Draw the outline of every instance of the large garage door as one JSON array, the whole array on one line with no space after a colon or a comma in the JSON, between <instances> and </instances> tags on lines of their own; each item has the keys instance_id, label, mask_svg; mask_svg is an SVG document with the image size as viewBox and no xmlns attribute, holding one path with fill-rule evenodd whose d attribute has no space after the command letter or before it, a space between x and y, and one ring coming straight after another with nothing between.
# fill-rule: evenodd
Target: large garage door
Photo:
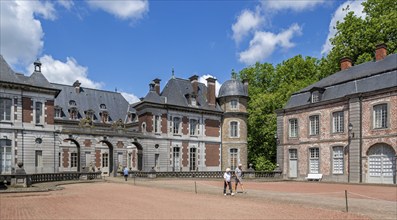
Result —
<instances>
[{"instance_id":1,"label":"large garage door","mask_svg":"<svg viewBox=\"0 0 397 220\"><path fill-rule=\"evenodd\" d=\"M368 182L373 183L382 183L391 184L395 183L396 164L395 163L395 154L394 149L387 145L375 145L369 149L368 156L369 169L369 173Z\"/></svg>"}]
</instances>

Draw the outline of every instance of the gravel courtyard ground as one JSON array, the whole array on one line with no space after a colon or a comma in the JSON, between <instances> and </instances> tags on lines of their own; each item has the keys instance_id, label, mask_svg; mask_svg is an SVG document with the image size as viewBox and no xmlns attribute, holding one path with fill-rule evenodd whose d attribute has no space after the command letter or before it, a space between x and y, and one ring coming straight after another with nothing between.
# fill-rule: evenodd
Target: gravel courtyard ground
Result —
<instances>
[{"instance_id":1,"label":"gravel courtyard ground","mask_svg":"<svg viewBox=\"0 0 397 220\"><path fill-rule=\"evenodd\" d=\"M160 179L154 180L138 179L135 186L132 179L126 182L119 178L107 178L106 182L99 183L64 185L62 190L49 192L0 194L0 219L159 219L396 219L397 209L397 187L383 186L355 185L299 182L245 182L246 193L239 193L234 196L222 196L222 182L209 180L194 180ZM345 212L344 189L348 190L349 202L349 213Z\"/></svg>"}]
</instances>

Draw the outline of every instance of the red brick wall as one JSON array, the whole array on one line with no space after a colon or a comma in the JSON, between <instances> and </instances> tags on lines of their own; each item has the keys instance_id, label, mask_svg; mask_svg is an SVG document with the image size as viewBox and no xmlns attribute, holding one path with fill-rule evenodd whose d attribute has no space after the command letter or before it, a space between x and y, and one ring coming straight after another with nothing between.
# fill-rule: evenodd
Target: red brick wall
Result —
<instances>
[{"instance_id":1,"label":"red brick wall","mask_svg":"<svg viewBox=\"0 0 397 220\"><path fill-rule=\"evenodd\" d=\"M189 134L188 133L188 119L185 115L182 119L182 133L185 135Z\"/></svg>"},{"instance_id":2,"label":"red brick wall","mask_svg":"<svg viewBox=\"0 0 397 220\"><path fill-rule=\"evenodd\" d=\"M69 149L63 149L63 167L65 168L69 167Z\"/></svg>"},{"instance_id":3,"label":"red brick wall","mask_svg":"<svg viewBox=\"0 0 397 220\"><path fill-rule=\"evenodd\" d=\"M153 115L150 113L145 113L141 115L140 115L138 119L140 127L140 131L142 128L142 126L141 126L144 121L146 124L146 131L148 132L152 132L153 130Z\"/></svg>"},{"instance_id":4,"label":"red brick wall","mask_svg":"<svg viewBox=\"0 0 397 220\"><path fill-rule=\"evenodd\" d=\"M92 143L90 139L85 139L84 144L85 147L91 147Z\"/></svg>"},{"instance_id":5,"label":"red brick wall","mask_svg":"<svg viewBox=\"0 0 397 220\"><path fill-rule=\"evenodd\" d=\"M100 162L101 156L101 151L99 150L94 151L96 152L95 155L95 165L96 167L100 167L101 165L101 160Z\"/></svg>"},{"instance_id":6,"label":"red brick wall","mask_svg":"<svg viewBox=\"0 0 397 220\"><path fill-rule=\"evenodd\" d=\"M46 108L46 115L45 120L47 124L54 124L54 100L47 100L45 104Z\"/></svg>"},{"instance_id":7,"label":"red brick wall","mask_svg":"<svg viewBox=\"0 0 397 220\"><path fill-rule=\"evenodd\" d=\"M215 137L219 137L220 133L220 122L217 120L206 119L205 122L205 135L208 136Z\"/></svg>"},{"instance_id":8,"label":"red brick wall","mask_svg":"<svg viewBox=\"0 0 397 220\"><path fill-rule=\"evenodd\" d=\"M22 97L22 116L23 122L30 123L33 121L33 112L32 105L33 107L33 102L30 98L24 97Z\"/></svg>"},{"instance_id":9,"label":"red brick wall","mask_svg":"<svg viewBox=\"0 0 397 220\"><path fill-rule=\"evenodd\" d=\"M206 166L219 166L220 164L220 157L219 144L208 144L207 142L205 152L205 162Z\"/></svg>"},{"instance_id":10,"label":"red brick wall","mask_svg":"<svg viewBox=\"0 0 397 220\"><path fill-rule=\"evenodd\" d=\"M188 165L188 153L189 155L188 148L188 142L184 141L183 143L182 141L182 163L183 167L187 167Z\"/></svg>"},{"instance_id":11,"label":"red brick wall","mask_svg":"<svg viewBox=\"0 0 397 220\"><path fill-rule=\"evenodd\" d=\"M162 117L161 122L161 132L163 133L167 133L167 127L168 129L167 122L167 114L162 114L161 119Z\"/></svg>"}]
</instances>

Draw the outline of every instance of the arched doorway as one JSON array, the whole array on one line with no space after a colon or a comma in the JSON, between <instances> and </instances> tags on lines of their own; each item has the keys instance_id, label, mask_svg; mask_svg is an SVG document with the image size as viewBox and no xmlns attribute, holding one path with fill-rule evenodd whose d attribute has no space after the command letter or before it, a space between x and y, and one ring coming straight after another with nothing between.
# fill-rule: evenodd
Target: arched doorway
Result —
<instances>
[{"instance_id":1,"label":"arched doorway","mask_svg":"<svg viewBox=\"0 0 397 220\"><path fill-rule=\"evenodd\" d=\"M368 183L378 183L393 184L395 183L396 167L396 162L395 153L394 149L390 146L386 144L375 144L369 148L367 153L368 157Z\"/></svg>"},{"instance_id":2,"label":"arched doorway","mask_svg":"<svg viewBox=\"0 0 397 220\"><path fill-rule=\"evenodd\" d=\"M100 159L101 157L100 166L100 170L102 171L102 175L105 176L110 176L112 172L113 174L114 168L114 159L113 146L110 142L106 140L103 140L98 143L101 143L107 146L108 148L108 149L100 151Z\"/></svg>"},{"instance_id":3,"label":"arched doorway","mask_svg":"<svg viewBox=\"0 0 397 220\"><path fill-rule=\"evenodd\" d=\"M132 142L132 144L134 144L136 146L137 150L137 170L142 171L143 169L143 149L141 144L137 142Z\"/></svg>"},{"instance_id":4,"label":"arched doorway","mask_svg":"<svg viewBox=\"0 0 397 220\"><path fill-rule=\"evenodd\" d=\"M66 138L68 139L64 139L64 141L69 141L75 145L76 147L76 152L68 150L69 151L64 151L64 157L63 155L64 159L65 157L69 158L69 165L71 170L73 170L74 167L76 167L76 171L79 172L81 171L81 164L80 166L81 161L80 157L81 153L80 150L80 146L78 142L75 139L71 138ZM69 155L65 155L66 153Z\"/></svg>"}]
</instances>

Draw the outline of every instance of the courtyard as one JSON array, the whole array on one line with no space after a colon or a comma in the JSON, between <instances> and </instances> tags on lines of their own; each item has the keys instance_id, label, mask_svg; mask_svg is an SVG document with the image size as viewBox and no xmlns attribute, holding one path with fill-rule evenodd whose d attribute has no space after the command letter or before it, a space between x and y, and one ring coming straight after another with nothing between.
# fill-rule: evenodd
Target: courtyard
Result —
<instances>
[{"instance_id":1,"label":"courtyard","mask_svg":"<svg viewBox=\"0 0 397 220\"><path fill-rule=\"evenodd\" d=\"M104 182L62 185L60 190L45 192L23 193L0 193L0 219L394 219L397 214L397 190L395 186L342 184L311 182L245 182L246 193L238 193L234 196L223 196L222 191L222 181L216 180L172 179L159 179L155 180L143 179L130 179L126 182L121 178L106 178ZM345 189L348 196L348 213L346 209Z\"/></svg>"}]
</instances>

